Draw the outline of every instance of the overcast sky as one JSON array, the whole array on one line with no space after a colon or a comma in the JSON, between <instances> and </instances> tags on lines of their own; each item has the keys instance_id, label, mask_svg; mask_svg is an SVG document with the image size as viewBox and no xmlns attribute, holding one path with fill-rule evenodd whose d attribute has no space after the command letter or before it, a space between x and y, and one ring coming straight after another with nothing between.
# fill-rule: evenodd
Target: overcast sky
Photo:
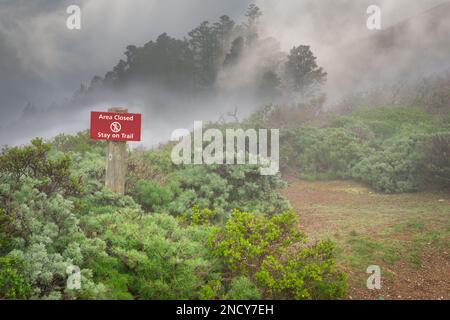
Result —
<instances>
[{"instance_id":1,"label":"overcast sky","mask_svg":"<svg viewBox=\"0 0 450 320\"><path fill-rule=\"evenodd\" d=\"M414 15L445 1L441 0L261 0L254 1L238 0L56 0L0 0L0 118L17 117L28 101L34 102L37 106L44 107L53 101L58 102L71 95L81 82L89 82L95 74L102 76L113 67L122 56L126 46L130 44L142 45L163 32L181 38L203 20L215 21L223 14L227 14L237 21L242 21L245 10L249 3L253 2L259 5L264 13L263 23L266 27L265 33L278 39L285 50L297 44L311 44L319 59L325 59L332 48L343 43L366 37L369 32L365 25L367 17L366 10L371 3L382 7L382 24L383 28ZM82 31L71 31L66 28L66 8L72 4L80 5L82 12Z\"/></svg>"}]
</instances>

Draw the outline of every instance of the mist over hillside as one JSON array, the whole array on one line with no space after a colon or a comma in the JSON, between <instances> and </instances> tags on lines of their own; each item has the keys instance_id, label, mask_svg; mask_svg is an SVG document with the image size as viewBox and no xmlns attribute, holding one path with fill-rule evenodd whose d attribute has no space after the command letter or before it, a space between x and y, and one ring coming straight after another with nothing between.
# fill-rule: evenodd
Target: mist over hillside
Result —
<instances>
[{"instance_id":1,"label":"mist over hillside","mask_svg":"<svg viewBox=\"0 0 450 320\"><path fill-rule=\"evenodd\" d=\"M152 70L143 71L147 78L143 79L139 72L121 77L120 84L106 85L108 73L121 68L121 61L126 61L127 56L117 51L101 63L96 53L90 53L97 66L93 68L85 51L76 59L69 55L65 62L55 46L45 46L26 59L24 48L15 43L7 23L3 22L0 34L1 48L0 67L8 77L2 79L7 85L2 86L1 114L8 119L0 125L0 144L24 143L37 134L48 138L61 132L71 133L88 128L90 110L104 110L112 105L126 105L132 112L143 112L143 145L153 146L168 139L173 130L180 127L191 128L193 120L231 120L237 117L241 119L263 105L271 103L286 105L305 102L305 98L290 94L283 79L283 69L292 46L307 45L317 58L317 63L327 74L327 81L318 94L326 97L324 107L330 107L350 92L388 85L400 81L412 81L424 76L445 71L449 66L448 57L450 46L448 37L450 5L446 3L424 12L424 4L405 5L398 1L398 7L382 2L386 17L397 23L380 31L368 31L365 27L365 10L368 3L347 1L338 7L328 0L317 2L288 2L284 5L274 4L269 1L257 1L263 12L257 31L257 40L253 46L247 45L250 36L243 33L248 23L244 13L246 4L229 5L230 19L234 21L236 30L226 42L218 60L210 63L214 66L213 81L200 87L195 83L188 90L185 82L179 87L170 76L164 84L151 78ZM188 37L189 26L197 27L209 15L210 27L221 20L217 9L209 10L204 16L198 10L194 16L198 20L184 25L184 30L166 34L171 39L182 42ZM120 38L122 52L130 52L126 46L145 49L151 43L157 42L158 38L167 29L160 32L151 31L144 39L143 35ZM51 23L66 18L49 12L35 24L46 31ZM224 67L227 55L233 56L239 48L239 43L232 43L241 36L245 44L239 59L232 66ZM3 8L22 18L33 10L16 10L18 5L11 3ZM63 69L64 80L52 81L63 63L75 66L72 70ZM80 35L72 34L64 40L78 43ZM82 68L84 76L80 77L79 59L87 62ZM78 91L72 83L78 78L82 84ZM38 63L39 53L46 58L42 63L46 69ZM30 71L30 65L36 70L50 70L38 74ZM88 11L88 27L92 25L93 18ZM398 11L412 17L404 21ZM196 78L188 69L183 76ZM43 8L52 9L50 2L40 1L46 4ZM279 85L281 91L266 89ZM84 11L93 8L89 0ZM26 23L21 21L19 30L26 28ZM47 41L46 34L41 34L43 44ZM440 1L428 2L428 7ZM126 30L117 30L118 36ZM38 11L41 3L34 6ZM68 77L72 71L74 78Z\"/></svg>"},{"instance_id":2,"label":"mist over hillside","mask_svg":"<svg viewBox=\"0 0 450 320\"><path fill-rule=\"evenodd\" d=\"M399 82L414 81L435 74L441 74L450 70L450 39L448 35L450 31L450 3L444 3L421 13L365 38L351 43L336 50L337 55L333 59L334 65L327 69L329 76L329 93L336 95L340 92L345 92L363 90L373 87L390 86Z\"/></svg>"}]
</instances>

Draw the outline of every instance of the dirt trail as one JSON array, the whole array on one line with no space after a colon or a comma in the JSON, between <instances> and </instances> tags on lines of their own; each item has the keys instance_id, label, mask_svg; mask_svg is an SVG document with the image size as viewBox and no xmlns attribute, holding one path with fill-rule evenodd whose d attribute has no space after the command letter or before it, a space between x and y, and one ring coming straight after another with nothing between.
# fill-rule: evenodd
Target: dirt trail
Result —
<instances>
[{"instance_id":1,"label":"dirt trail","mask_svg":"<svg viewBox=\"0 0 450 320\"><path fill-rule=\"evenodd\" d=\"M413 225L422 219L426 222L442 225L450 226L450 196L439 194L420 193L401 195L391 195L379 194L368 188L354 182L346 181L309 182L292 178L287 180L290 185L281 193L287 197L294 208L299 213L302 227L310 238L318 238L329 237L337 239L337 247L347 247L348 234L357 231L373 241L385 240L387 236L406 245L413 242L415 235L413 228L391 233L385 231L405 225ZM348 299L441 299L450 300L450 256L448 247L437 247L432 243L425 243L420 255L420 262L419 266L414 267L403 257L394 263L380 263L382 270L382 290L367 290L365 282L368 276L365 269L356 269L342 262L343 267L349 275L350 281L350 288L348 294ZM358 254L347 248L345 254L351 257Z\"/></svg>"}]
</instances>

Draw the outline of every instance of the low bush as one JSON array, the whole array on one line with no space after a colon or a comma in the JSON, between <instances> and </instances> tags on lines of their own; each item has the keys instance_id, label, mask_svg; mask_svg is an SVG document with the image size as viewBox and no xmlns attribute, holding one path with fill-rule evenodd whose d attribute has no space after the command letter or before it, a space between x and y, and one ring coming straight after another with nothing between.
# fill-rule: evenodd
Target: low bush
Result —
<instances>
[{"instance_id":1,"label":"low bush","mask_svg":"<svg viewBox=\"0 0 450 320\"><path fill-rule=\"evenodd\" d=\"M260 214L253 214L235 210L223 229L215 229L210 240L210 245L213 251L218 257L222 258L230 273L235 276L245 276L255 284L265 298L286 299L334 299L343 297L347 287L345 275L337 269L334 258L334 248L331 242L319 242L308 246L305 236L298 231L298 225L295 213L288 212L270 217ZM246 288L253 288L246 280Z\"/></svg>"},{"instance_id":2,"label":"low bush","mask_svg":"<svg viewBox=\"0 0 450 320\"><path fill-rule=\"evenodd\" d=\"M257 287L248 277L242 276L238 276L232 280L230 288L226 296L227 299L234 300L259 300L263 298L260 291Z\"/></svg>"},{"instance_id":3,"label":"low bush","mask_svg":"<svg viewBox=\"0 0 450 320\"><path fill-rule=\"evenodd\" d=\"M174 195L174 199L167 205L168 212L175 215L192 214L191 208L197 206L201 208L207 208L216 212L218 221L225 221L229 215L232 209L237 208L244 210L273 214L281 210L285 210L290 207L288 201L279 194L277 190L285 185L278 175L272 176L262 176L259 171L259 167L250 165L241 165L237 166L229 165L210 165L206 166L192 166L182 170L179 170L170 176L170 187Z\"/></svg>"},{"instance_id":4,"label":"low bush","mask_svg":"<svg viewBox=\"0 0 450 320\"><path fill-rule=\"evenodd\" d=\"M422 181L422 176L420 168L421 164L419 155L417 151L417 138L407 136L394 139L395 140L389 142L385 148L368 155L356 165L354 167L352 172L353 178L369 184L379 191L389 193L413 192L418 190Z\"/></svg>"},{"instance_id":5,"label":"low bush","mask_svg":"<svg viewBox=\"0 0 450 320\"><path fill-rule=\"evenodd\" d=\"M50 143L55 149L61 152L68 153L79 153L83 155L87 152L94 152L99 153L106 158L106 148L107 142L99 140L91 140L88 130L72 135L60 134L51 140Z\"/></svg>"},{"instance_id":6,"label":"low bush","mask_svg":"<svg viewBox=\"0 0 450 320\"><path fill-rule=\"evenodd\" d=\"M86 222L86 228L91 233L95 233L107 243L106 250L115 262L103 265L100 280L115 289L116 298L120 298L128 293L135 299L200 299L200 292L206 292L203 288L216 281L221 280L220 271L221 266L218 260L212 257L208 249L204 244L208 240L209 229L203 226L181 226L174 217L164 214L141 215L137 210L92 216ZM108 274L113 274L115 279L107 279Z\"/></svg>"},{"instance_id":7,"label":"low bush","mask_svg":"<svg viewBox=\"0 0 450 320\"><path fill-rule=\"evenodd\" d=\"M173 198L173 194L169 188L162 186L156 182L148 181L139 181L136 187L135 196L136 201L141 205L143 209L149 212L156 212L164 206L168 204Z\"/></svg>"},{"instance_id":8,"label":"low bush","mask_svg":"<svg viewBox=\"0 0 450 320\"><path fill-rule=\"evenodd\" d=\"M42 139L37 138L31 141L31 144L23 147L4 148L0 155L0 177L3 181L7 180L13 188L20 186L22 179L28 178L35 179L37 188L47 194L57 193L59 192L67 195L71 194L75 194L79 192L79 181L72 176L70 171L71 159L68 155L59 153L54 156L50 156L51 145L44 143Z\"/></svg>"},{"instance_id":9,"label":"low bush","mask_svg":"<svg viewBox=\"0 0 450 320\"><path fill-rule=\"evenodd\" d=\"M419 144L419 148L424 171L428 181L444 187L450 187L450 132L440 132L422 136Z\"/></svg>"},{"instance_id":10,"label":"low bush","mask_svg":"<svg viewBox=\"0 0 450 320\"><path fill-rule=\"evenodd\" d=\"M346 178L350 177L351 168L367 154L368 150L363 143L359 140L355 134L344 129L336 128L325 129L320 130L313 140L311 144L306 147L304 152L300 155L299 159L302 170L302 175L306 177L310 177L322 179Z\"/></svg>"},{"instance_id":11,"label":"low bush","mask_svg":"<svg viewBox=\"0 0 450 320\"><path fill-rule=\"evenodd\" d=\"M0 300L11 299L26 299L30 297L32 293L32 288L27 282L24 273L23 263L20 260L9 257L0 257Z\"/></svg>"}]
</instances>

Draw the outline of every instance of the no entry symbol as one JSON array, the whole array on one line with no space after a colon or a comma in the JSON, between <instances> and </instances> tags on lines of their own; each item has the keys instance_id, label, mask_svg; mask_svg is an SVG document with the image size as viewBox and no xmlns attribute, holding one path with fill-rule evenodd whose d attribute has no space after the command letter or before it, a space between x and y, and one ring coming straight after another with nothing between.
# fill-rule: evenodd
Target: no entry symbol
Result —
<instances>
[{"instance_id":1,"label":"no entry symbol","mask_svg":"<svg viewBox=\"0 0 450 320\"><path fill-rule=\"evenodd\" d=\"M112 132L117 133L121 131L121 124L118 122L113 122L112 124L111 122L110 128Z\"/></svg>"}]
</instances>

